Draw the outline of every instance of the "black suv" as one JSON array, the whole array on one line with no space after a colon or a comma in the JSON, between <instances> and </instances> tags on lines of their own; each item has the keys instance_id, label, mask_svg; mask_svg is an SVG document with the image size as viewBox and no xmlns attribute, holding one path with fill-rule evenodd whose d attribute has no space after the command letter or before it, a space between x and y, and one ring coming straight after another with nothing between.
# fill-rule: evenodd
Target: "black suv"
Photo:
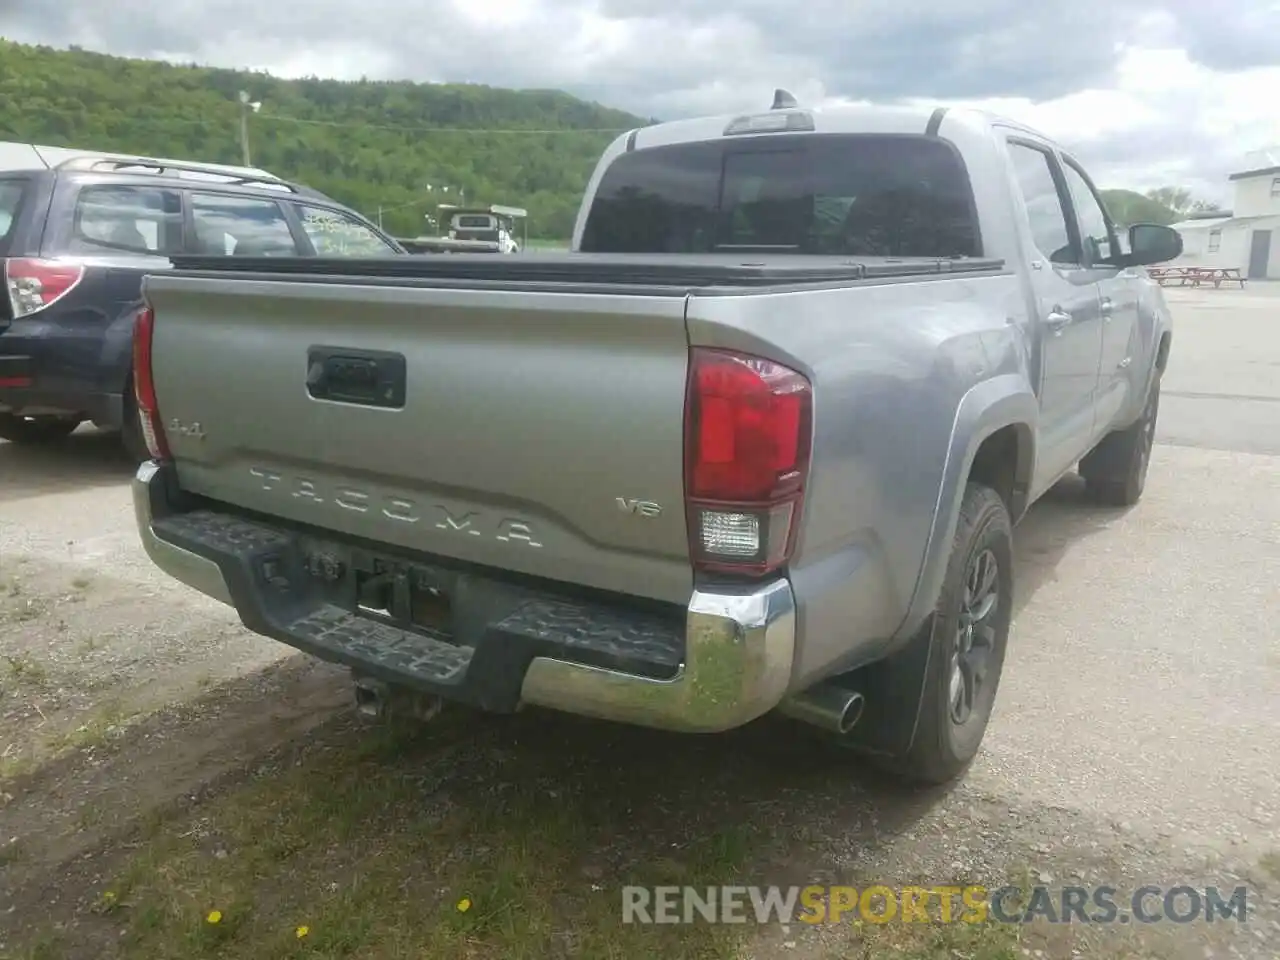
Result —
<instances>
[{"instance_id":1,"label":"black suv","mask_svg":"<svg viewBox=\"0 0 1280 960\"><path fill-rule=\"evenodd\" d=\"M0 440L37 445L63 439L84 421L122 432L126 448L139 458L146 456L133 407L131 380L132 320L141 302L142 277L170 267L168 257L175 254L355 257L405 254L403 248L369 221L318 192L256 170L107 155L80 154L38 170L0 170L0 269L5 289L0 295Z\"/></svg>"}]
</instances>

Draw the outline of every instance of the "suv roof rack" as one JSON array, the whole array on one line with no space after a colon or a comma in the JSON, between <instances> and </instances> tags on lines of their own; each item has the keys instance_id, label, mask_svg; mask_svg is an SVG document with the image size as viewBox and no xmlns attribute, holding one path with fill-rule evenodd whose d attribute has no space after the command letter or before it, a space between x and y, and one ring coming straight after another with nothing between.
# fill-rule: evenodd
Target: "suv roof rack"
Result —
<instances>
[{"instance_id":1,"label":"suv roof rack","mask_svg":"<svg viewBox=\"0 0 1280 960\"><path fill-rule=\"evenodd\" d=\"M235 185L259 185L288 190L294 193L304 193L299 187L267 172L244 168L142 157L111 155L83 155L61 161L54 168L60 170L109 170L122 173L137 172L150 172L162 176L180 176L184 173L219 179L223 182Z\"/></svg>"}]
</instances>

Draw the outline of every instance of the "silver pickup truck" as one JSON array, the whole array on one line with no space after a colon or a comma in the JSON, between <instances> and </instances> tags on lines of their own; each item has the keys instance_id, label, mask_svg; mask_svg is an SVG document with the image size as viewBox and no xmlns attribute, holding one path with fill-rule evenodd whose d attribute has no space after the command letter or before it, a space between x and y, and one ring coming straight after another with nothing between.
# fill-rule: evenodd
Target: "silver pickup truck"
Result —
<instances>
[{"instance_id":1,"label":"silver pickup truck","mask_svg":"<svg viewBox=\"0 0 1280 960\"><path fill-rule=\"evenodd\" d=\"M1171 331L1163 295L1140 268L1180 253L1178 233L1152 224L1117 232L1079 163L1031 129L974 112L850 107L804 110L784 98L764 113L658 124L630 132L609 146L588 184L569 254L352 260L185 257L148 281L135 335L135 392L153 458L139 467L134 488L138 527L152 561L177 579L233 606L249 629L351 669L364 704L460 702L505 713L527 704L689 733L726 731L777 709L919 783L955 778L978 751L994 701L1012 618L1012 527L1035 500L1076 465L1100 503L1126 506L1142 496Z\"/></svg>"}]
</instances>

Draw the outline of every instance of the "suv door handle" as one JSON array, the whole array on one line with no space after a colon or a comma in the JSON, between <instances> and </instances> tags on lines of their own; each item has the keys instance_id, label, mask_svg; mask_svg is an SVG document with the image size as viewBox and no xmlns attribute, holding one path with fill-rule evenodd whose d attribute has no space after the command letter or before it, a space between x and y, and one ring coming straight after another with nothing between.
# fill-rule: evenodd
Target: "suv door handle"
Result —
<instances>
[{"instance_id":1,"label":"suv door handle","mask_svg":"<svg viewBox=\"0 0 1280 960\"><path fill-rule=\"evenodd\" d=\"M1046 324L1054 336L1060 336L1064 328L1069 325L1072 321L1071 315L1055 307L1046 317Z\"/></svg>"},{"instance_id":2,"label":"suv door handle","mask_svg":"<svg viewBox=\"0 0 1280 960\"><path fill-rule=\"evenodd\" d=\"M1113 303L1111 297L1103 297L1100 302L1100 309L1102 318L1108 322L1112 319Z\"/></svg>"}]
</instances>

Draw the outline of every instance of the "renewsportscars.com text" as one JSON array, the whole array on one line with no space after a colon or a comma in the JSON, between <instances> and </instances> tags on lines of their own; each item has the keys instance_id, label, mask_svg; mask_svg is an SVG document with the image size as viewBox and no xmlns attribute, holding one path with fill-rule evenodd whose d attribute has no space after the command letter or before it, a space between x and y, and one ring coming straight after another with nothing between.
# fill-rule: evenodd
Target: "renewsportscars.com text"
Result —
<instances>
[{"instance_id":1,"label":"renewsportscars.com text","mask_svg":"<svg viewBox=\"0 0 1280 960\"><path fill-rule=\"evenodd\" d=\"M1028 923L1035 921L1052 923L1119 924L1187 923L1247 920L1247 888L1240 886L1225 890L1214 888L1141 886L1126 894L1110 886L1087 887L1067 886L1055 891L1045 886L988 888L984 886L814 886L802 887L752 886L689 887L669 886L627 886L622 889L623 922L647 924L740 923L822 923L859 922L882 924L891 922Z\"/></svg>"}]
</instances>

